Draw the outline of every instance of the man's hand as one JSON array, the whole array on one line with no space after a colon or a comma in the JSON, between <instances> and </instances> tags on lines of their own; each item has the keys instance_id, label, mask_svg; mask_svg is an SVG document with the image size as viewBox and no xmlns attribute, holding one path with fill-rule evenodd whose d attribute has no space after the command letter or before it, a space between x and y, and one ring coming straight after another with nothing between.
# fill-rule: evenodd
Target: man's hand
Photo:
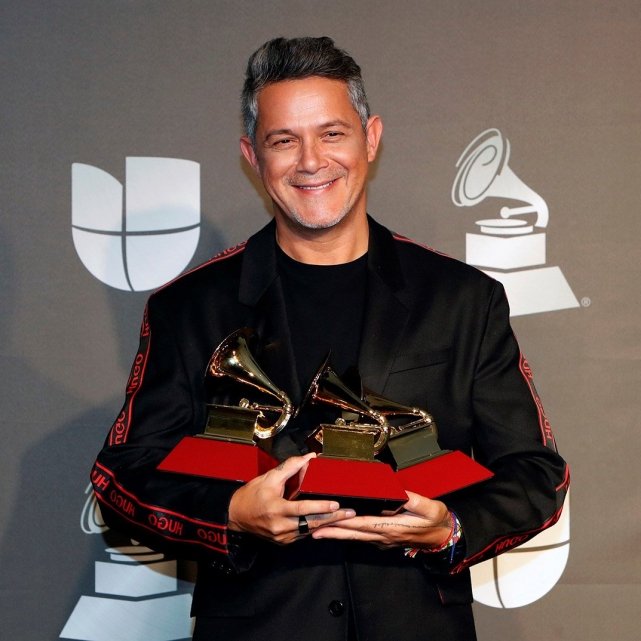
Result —
<instances>
[{"instance_id":1,"label":"man's hand","mask_svg":"<svg viewBox=\"0 0 641 641\"><path fill-rule=\"evenodd\" d=\"M446 542L451 532L451 522L450 513L444 503L407 491L409 499L404 506L404 512L391 516L360 516L338 522L331 525L323 525L314 531L312 535L316 540L325 538L371 542L382 547L391 547L436 548Z\"/></svg>"},{"instance_id":2,"label":"man's hand","mask_svg":"<svg viewBox=\"0 0 641 641\"><path fill-rule=\"evenodd\" d=\"M233 494L228 511L228 527L233 530L251 533L281 544L287 544L301 538L298 527L300 516L305 516L310 532L322 526L338 522L343 519L349 519L355 516L355 511L340 509L338 502L326 500L311 500L289 501L283 498L286 481L295 475L304 472L310 459L317 455L309 454L304 456L291 457L273 469L242 486Z\"/></svg>"}]
</instances>

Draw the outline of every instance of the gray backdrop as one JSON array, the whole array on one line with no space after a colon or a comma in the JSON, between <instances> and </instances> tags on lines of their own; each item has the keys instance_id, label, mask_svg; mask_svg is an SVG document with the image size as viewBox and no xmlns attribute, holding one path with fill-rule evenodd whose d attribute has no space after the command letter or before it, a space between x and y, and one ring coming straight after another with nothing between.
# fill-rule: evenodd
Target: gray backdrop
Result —
<instances>
[{"instance_id":1,"label":"gray backdrop","mask_svg":"<svg viewBox=\"0 0 641 641\"><path fill-rule=\"evenodd\" d=\"M557 587L530 605L512 610L475 605L480 641L500 639L639 640L641 466L638 424L641 348L638 329L641 190L641 5L638 0L513 2L509 0L461 1L282 1L3 0L0 15L2 135L0 211L2 426L0 521L0 626L2 638L26 641L58 638L82 596L96 595L96 561L105 560L105 540L80 528L90 465L120 405L147 293L112 289L89 273L75 251L71 230L71 164L93 164L125 183L125 158L140 156L190 159L201 165L201 237L190 266L245 238L269 219L263 196L240 159L238 100L246 58L259 44L276 35L330 35L362 65L372 110L382 115L385 126L383 148L370 188L370 213L398 231L465 261L465 234L475 231L474 220L496 217L501 199L489 198L472 208L458 208L450 197L459 155L480 132L495 126L511 143L510 169L548 202L547 265L560 267L580 306L514 317L513 324L536 375L537 386L573 476L570 558ZM180 569L176 593L189 593L189 567ZM99 638L87 628L73 638Z\"/></svg>"}]
</instances>

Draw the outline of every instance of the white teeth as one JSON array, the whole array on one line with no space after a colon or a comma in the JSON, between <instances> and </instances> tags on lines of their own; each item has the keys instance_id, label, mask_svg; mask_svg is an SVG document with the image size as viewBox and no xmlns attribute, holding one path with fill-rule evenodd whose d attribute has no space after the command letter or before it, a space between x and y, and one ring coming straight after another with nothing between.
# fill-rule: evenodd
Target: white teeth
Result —
<instances>
[{"instance_id":1,"label":"white teeth","mask_svg":"<svg viewBox=\"0 0 641 641\"><path fill-rule=\"evenodd\" d=\"M307 190L319 190L324 188L330 185L333 181L330 181L322 185L314 186L304 186L300 185L296 186L300 189Z\"/></svg>"}]
</instances>

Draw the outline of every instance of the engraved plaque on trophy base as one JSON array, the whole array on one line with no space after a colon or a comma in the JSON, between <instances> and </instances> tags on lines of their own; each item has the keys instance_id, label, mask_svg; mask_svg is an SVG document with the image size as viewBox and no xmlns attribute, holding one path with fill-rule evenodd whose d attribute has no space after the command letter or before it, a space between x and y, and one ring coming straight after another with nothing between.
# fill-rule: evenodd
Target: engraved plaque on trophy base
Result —
<instances>
[{"instance_id":1,"label":"engraved plaque on trophy base","mask_svg":"<svg viewBox=\"0 0 641 641\"><path fill-rule=\"evenodd\" d=\"M290 480L286 488L286 496L290 499L319 499L336 500L344 508L352 508L359 514L379 514L384 511L396 512L407 500L406 494L390 466L375 459L375 443L378 433L376 426L341 421L337 424L321 424L307 439L308 447L316 451L322 446L322 454L308 462L306 471Z\"/></svg>"}]
</instances>

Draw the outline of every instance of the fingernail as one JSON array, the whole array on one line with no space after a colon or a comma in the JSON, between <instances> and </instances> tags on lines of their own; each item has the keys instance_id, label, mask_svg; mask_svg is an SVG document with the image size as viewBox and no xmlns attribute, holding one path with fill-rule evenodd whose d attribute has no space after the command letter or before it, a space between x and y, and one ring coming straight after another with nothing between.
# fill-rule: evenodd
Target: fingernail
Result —
<instances>
[{"instance_id":1,"label":"fingernail","mask_svg":"<svg viewBox=\"0 0 641 641\"><path fill-rule=\"evenodd\" d=\"M339 509L340 506L338 502L331 502L329 507L331 511L335 511Z\"/></svg>"},{"instance_id":2,"label":"fingernail","mask_svg":"<svg viewBox=\"0 0 641 641\"><path fill-rule=\"evenodd\" d=\"M351 509L347 509L346 511L345 509L345 516L348 518L352 518L356 516L356 512L355 511Z\"/></svg>"}]
</instances>

